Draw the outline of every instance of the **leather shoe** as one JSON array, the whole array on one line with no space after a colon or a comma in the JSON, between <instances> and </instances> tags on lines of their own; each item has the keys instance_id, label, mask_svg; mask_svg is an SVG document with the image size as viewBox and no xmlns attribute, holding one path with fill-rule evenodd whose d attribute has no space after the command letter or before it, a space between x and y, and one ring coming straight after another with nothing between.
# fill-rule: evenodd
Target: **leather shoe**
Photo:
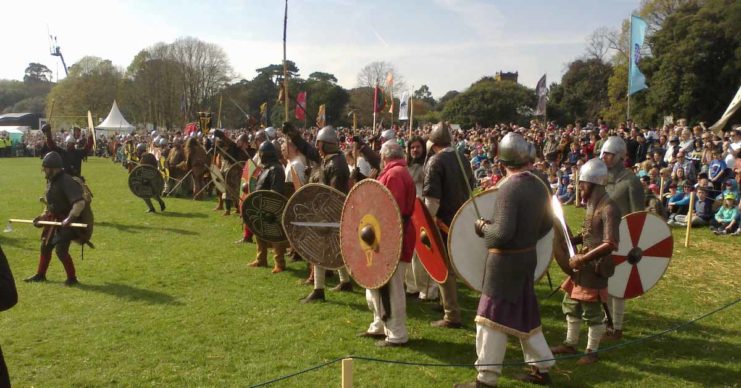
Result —
<instances>
[{"instance_id":1,"label":"leather shoe","mask_svg":"<svg viewBox=\"0 0 741 388\"><path fill-rule=\"evenodd\" d=\"M517 376L517 380L537 385L547 385L551 384L551 379L548 372L541 372L536 368L531 368L531 373L523 375Z\"/></svg>"},{"instance_id":2,"label":"leather shoe","mask_svg":"<svg viewBox=\"0 0 741 388\"><path fill-rule=\"evenodd\" d=\"M65 286L71 286L78 285L79 283L78 279L75 277L71 278L67 278L64 283Z\"/></svg>"},{"instance_id":3,"label":"leather shoe","mask_svg":"<svg viewBox=\"0 0 741 388\"><path fill-rule=\"evenodd\" d=\"M442 328L448 328L457 329L462 327L462 323L458 322L454 322L443 319L442 320L434 321L429 324L433 327Z\"/></svg>"},{"instance_id":4,"label":"leather shoe","mask_svg":"<svg viewBox=\"0 0 741 388\"><path fill-rule=\"evenodd\" d=\"M32 276L25 279L23 280L26 282L44 282L47 280L45 276L37 273Z\"/></svg>"},{"instance_id":5,"label":"leather shoe","mask_svg":"<svg viewBox=\"0 0 741 388\"><path fill-rule=\"evenodd\" d=\"M275 274L278 273L283 272L285 268L281 266L275 266L271 272L271 273Z\"/></svg>"},{"instance_id":6,"label":"leather shoe","mask_svg":"<svg viewBox=\"0 0 741 388\"><path fill-rule=\"evenodd\" d=\"M352 292L353 290L353 286L351 282L344 282L346 283L341 283L331 289L331 291L340 292Z\"/></svg>"},{"instance_id":7,"label":"leather shoe","mask_svg":"<svg viewBox=\"0 0 741 388\"><path fill-rule=\"evenodd\" d=\"M596 363L599 359L597 353L594 353L591 349L587 349L586 354L577 360L576 364L579 365L588 365Z\"/></svg>"},{"instance_id":8,"label":"leather shoe","mask_svg":"<svg viewBox=\"0 0 741 388\"><path fill-rule=\"evenodd\" d=\"M262 263L257 260L254 261L248 264L249 267L267 267L267 263Z\"/></svg>"},{"instance_id":9,"label":"leather shoe","mask_svg":"<svg viewBox=\"0 0 741 388\"><path fill-rule=\"evenodd\" d=\"M302 299L301 303L313 303L319 301L323 301L327 300L325 298L324 289L314 289L306 298Z\"/></svg>"},{"instance_id":10,"label":"leather shoe","mask_svg":"<svg viewBox=\"0 0 741 388\"><path fill-rule=\"evenodd\" d=\"M407 346L407 343L398 343L390 342L386 340L380 340L375 343L376 348L377 347L403 347Z\"/></svg>"},{"instance_id":11,"label":"leather shoe","mask_svg":"<svg viewBox=\"0 0 741 388\"><path fill-rule=\"evenodd\" d=\"M372 333L365 331L364 331L357 334L357 337L362 338L382 339L385 339L386 335L383 333Z\"/></svg>"},{"instance_id":12,"label":"leather shoe","mask_svg":"<svg viewBox=\"0 0 741 388\"><path fill-rule=\"evenodd\" d=\"M622 330L611 330L613 331L609 331L604 335L602 340L609 341L617 341L622 339Z\"/></svg>"},{"instance_id":13,"label":"leather shoe","mask_svg":"<svg viewBox=\"0 0 741 388\"><path fill-rule=\"evenodd\" d=\"M575 347L568 345L564 344L560 344L560 345L553 347L550 348L551 352L555 355L563 355L574 354L578 353L578 352Z\"/></svg>"}]
</instances>

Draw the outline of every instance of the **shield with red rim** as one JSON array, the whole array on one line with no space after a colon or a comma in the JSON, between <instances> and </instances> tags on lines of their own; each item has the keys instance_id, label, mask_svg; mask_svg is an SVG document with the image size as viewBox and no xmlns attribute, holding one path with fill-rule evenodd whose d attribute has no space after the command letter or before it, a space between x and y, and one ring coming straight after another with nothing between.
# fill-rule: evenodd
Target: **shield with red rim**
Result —
<instances>
[{"instance_id":1,"label":"shield with red rim","mask_svg":"<svg viewBox=\"0 0 741 388\"><path fill-rule=\"evenodd\" d=\"M608 280L608 291L611 296L627 299L634 298L643 294L655 286L670 264L673 251L673 238L670 228L662 218L652 213L643 211L629 214L622 218L619 228L619 242L618 249L613 253L612 257L615 264L615 272Z\"/></svg>"},{"instance_id":2,"label":"shield with red rim","mask_svg":"<svg viewBox=\"0 0 741 388\"><path fill-rule=\"evenodd\" d=\"M420 198L415 199L415 207L411 219L415 229L415 249L421 263L432 279L439 283L444 283L447 279L448 275L447 260L447 252L438 228L428 210Z\"/></svg>"}]
</instances>

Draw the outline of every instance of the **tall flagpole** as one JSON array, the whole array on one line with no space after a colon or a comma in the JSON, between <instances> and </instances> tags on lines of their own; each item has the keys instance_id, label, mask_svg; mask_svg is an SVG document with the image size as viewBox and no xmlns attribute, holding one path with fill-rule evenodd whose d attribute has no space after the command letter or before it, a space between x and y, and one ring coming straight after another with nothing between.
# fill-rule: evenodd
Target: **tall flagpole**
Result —
<instances>
[{"instance_id":1,"label":"tall flagpole","mask_svg":"<svg viewBox=\"0 0 741 388\"><path fill-rule=\"evenodd\" d=\"M283 84L284 110L285 108L285 121L290 121L289 116L289 107L288 84L287 59L286 58L286 48L287 26L287 16L288 0L285 0L284 21L283 46L283 71L284 75Z\"/></svg>"},{"instance_id":2,"label":"tall flagpole","mask_svg":"<svg viewBox=\"0 0 741 388\"><path fill-rule=\"evenodd\" d=\"M633 18L631 16L630 29L629 27L630 35L629 45L628 60L628 83L627 100L626 123L626 127L630 118L630 104L631 80L632 82L631 72L632 60L631 62L632 54L632 46L631 48L633 36L632 21Z\"/></svg>"},{"instance_id":3,"label":"tall flagpole","mask_svg":"<svg viewBox=\"0 0 741 388\"><path fill-rule=\"evenodd\" d=\"M410 114L409 115L409 136L410 140L413 135L413 93L410 94L409 103L409 110ZM414 90L414 86L412 86L412 90Z\"/></svg>"},{"instance_id":4,"label":"tall flagpole","mask_svg":"<svg viewBox=\"0 0 741 388\"><path fill-rule=\"evenodd\" d=\"M373 120L372 135L375 135L376 131L376 112L377 108L378 88L378 83L377 83L374 89L373 110Z\"/></svg>"}]
</instances>

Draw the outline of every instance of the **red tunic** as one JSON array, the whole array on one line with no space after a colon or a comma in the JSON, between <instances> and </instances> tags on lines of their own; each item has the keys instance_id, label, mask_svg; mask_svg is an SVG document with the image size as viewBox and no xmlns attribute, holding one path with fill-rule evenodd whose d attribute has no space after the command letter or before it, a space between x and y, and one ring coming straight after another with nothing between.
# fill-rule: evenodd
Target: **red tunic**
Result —
<instances>
[{"instance_id":1,"label":"red tunic","mask_svg":"<svg viewBox=\"0 0 741 388\"><path fill-rule=\"evenodd\" d=\"M416 189L413 179L408 170L406 161L403 159L398 159L386 163L378 178L379 182L389 189L398 204L404 225L403 228L404 233L401 256L400 260L407 263L411 262L415 244L415 234L413 225L410 218L414 210L414 206L416 197Z\"/></svg>"}]
</instances>

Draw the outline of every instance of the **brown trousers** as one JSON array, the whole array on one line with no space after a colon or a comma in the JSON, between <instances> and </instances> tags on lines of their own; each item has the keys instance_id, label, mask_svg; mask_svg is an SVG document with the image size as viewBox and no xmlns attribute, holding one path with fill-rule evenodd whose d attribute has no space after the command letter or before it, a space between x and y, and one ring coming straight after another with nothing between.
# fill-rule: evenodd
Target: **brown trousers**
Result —
<instances>
[{"instance_id":1,"label":"brown trousers","mask_svg":"<svg viewBox=\"0 0 741 388\"><path fill-rule=\"evenodd\" d=\"M285 268L286 265L284 256L287 249L288 244L286 242L278 243L272 243L261 239L255 236L257 247L257 260L259 264L263 265L267 265L267 258L268 250L271 246L274 251L274 259L276 267Z\"/></svg>"}]
</instances>

